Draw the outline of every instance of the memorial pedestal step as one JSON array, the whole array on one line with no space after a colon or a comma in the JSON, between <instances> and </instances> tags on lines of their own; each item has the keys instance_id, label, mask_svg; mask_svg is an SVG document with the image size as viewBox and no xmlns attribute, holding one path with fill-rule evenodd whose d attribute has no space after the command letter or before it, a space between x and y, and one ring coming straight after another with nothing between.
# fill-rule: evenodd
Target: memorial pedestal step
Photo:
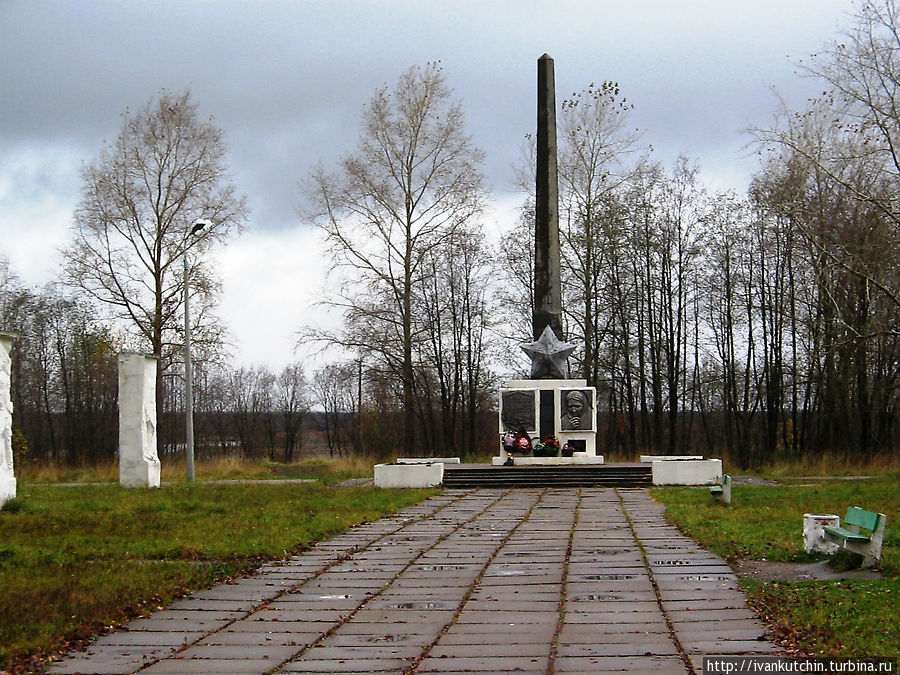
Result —
<instances>
[{"instance_id":1,"label":"memorial pedestal step","mask_svg":"<svg viewBox=\"0 0 900 675\"><path fill-rule=\"evenodd\" d=\"M443 488L503 488L584 487L646 487L652 485L652 470L649 465L629 464L606 464L598 465L530 466L444 465Z\"/></svg>"}]
</instances>

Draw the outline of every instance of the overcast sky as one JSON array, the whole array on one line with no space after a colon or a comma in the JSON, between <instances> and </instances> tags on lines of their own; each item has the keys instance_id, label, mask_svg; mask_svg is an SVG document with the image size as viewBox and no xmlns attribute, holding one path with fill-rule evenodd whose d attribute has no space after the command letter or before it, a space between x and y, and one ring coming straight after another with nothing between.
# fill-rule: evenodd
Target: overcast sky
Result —
<instances>
[{"instance_id":1,"label":"overcast sky","mask_svg":"<svg viewBox=\"0 0 900 675\"><path fill-rule=\"evenodd\" d=\"M616 81L635 108L631 118L658 159L668 164L681 152L700 163L703 179L711 188L744 191L757 165L745 129L770 124L778 103L775 92L797 108L821 86L796 74L796 62L837 37L854 5L847 0L478 0L260 1L0 0L0 250L23 280L33 286L53 279L59 267L58 250L65 246L81 184L79 170L119 134L122 111L141 107L162 89L191 89L200 112L223 129L231 149L230 166L238 192L247 195L252 212L249 230L216 256L225 287L220 309L236 345L238 364L264 363L277 369L294 358L295 334L308 319L325 271L317 233L299 221L297 185L319 161L331 167L358 137L362 108L379 86L392 85L409 66L440 59L449 85L463 104L470 133L486 155L486 170L494 196L487 222L494 231L512 226L513 208L521 199L513 184L513 171L525 134L534 132L536 61L544 52L555 58L557 102L594 82Z\"/></svg>"}]
</instances>

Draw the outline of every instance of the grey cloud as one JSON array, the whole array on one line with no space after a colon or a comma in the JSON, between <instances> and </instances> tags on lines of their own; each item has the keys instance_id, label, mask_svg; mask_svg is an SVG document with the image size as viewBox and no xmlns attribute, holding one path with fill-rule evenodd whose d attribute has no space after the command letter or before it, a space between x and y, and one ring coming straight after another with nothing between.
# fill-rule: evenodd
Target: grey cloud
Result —
<instances>
[{"instance_id":1,"label":"grey cloud","mask_svg":"<svg viewBox=\"0 0 900 675\"><path fill-rule=\"evenodd\" d=\"M525 134L534 130L534 61L546 51L557 60L558 99L599 80L616 80L636 107L633 119L664 158L681 152L714 157L708 164L740 163L741 131L750 122L765 123L774 104L767 87L777 85L804 97L785 55L809 52L831 36L846 4L841 0L807 0L788 3L764 0L753 3L619 3L566 0L554 3L501 0L326 2L154 1L24 0L0 3L0 155L60 147L89 161L118 133L122 110L141 106L161 89L191 88L202 115L212 115L227 134L238 191L249 194L255 227L278 230L296 225L297 184L319 160L330 164L355 143L362 107L378 86L390 84L410 65L441 59L449 82L463 102L474 142L485 151L488 180L501 194L512 191L512 169ZM77 191L78 175L73 171L70 192Z\"/></svg>"}]
</instances>

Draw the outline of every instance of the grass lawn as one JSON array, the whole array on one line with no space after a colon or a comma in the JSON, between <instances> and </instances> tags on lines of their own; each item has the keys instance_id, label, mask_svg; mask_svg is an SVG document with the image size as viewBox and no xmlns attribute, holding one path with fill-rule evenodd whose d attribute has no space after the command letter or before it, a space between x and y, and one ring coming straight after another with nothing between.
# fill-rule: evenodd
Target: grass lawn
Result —
<instances>
[{"instance_id":1,"label":"grass lawn","mask_svg":"<svg viewBox=\"0 0 900 675\"><path fill-rule=\"evenodd\" d=\"M289 464L279 462L232 459L198 460L195 471L197 480L258 479L316 479L327 485L332 485L348 478L365 477L371 478L373 461L365 457L332 459L325 457L303 459ZM104 482L118 483L118 463L95 467L74 467L45 462L37 463L23 462L16 466L18 481L30 484L88 483ZM185 482L186 470L184 458L162 458L162 482Z\"/></svg>"},{"instance_id":2,"label":"grass lawn","mask_svg":"<svg viewBox=\"0 0 900 675\"><path fill-rule=\"evenodd\" d=\"M727 559L742 559L803 562L824 559L807 555L803 550L802 523L804 513L834 513L843 517L847 507L853 505L887 514L887 527L881 562L885 580L742 582L748 591L751 603L775 629L776 633L811 654L854 657L877 656L900 657L900 488L900 474L893 473L863 480L784 479L780 486L736 486L732 488L732 503L729 507L713 503L706 488L670 488L653 490L653 496L666 505L668 519L703 545Z\"/></svg>"},{"instance_id":3,"label":"grass lawn","mask_svg":"<svg viewBox=\"0 0 900 675\"><path fill-rule=\"evenodd\" d=\"M202 588L252 568L264 560L289 556L361 522L369 521L424 499L430 492L422 490L382 490L369 487L335 488L321 484L190 485L182 483L156 490L123 489L117 483L64 488L53 484L20 482L18 496L0 512L0 665L0 670L67 646L71 642L155 608L192 589Z\"/></svg>"}]
</instances>

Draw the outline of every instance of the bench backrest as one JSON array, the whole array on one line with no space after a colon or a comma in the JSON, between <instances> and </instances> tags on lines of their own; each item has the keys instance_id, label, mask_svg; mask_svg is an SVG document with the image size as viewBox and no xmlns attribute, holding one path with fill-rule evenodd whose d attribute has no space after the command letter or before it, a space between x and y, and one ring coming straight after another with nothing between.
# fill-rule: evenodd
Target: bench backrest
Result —
<instances>
[{"instance_id":1,"label":"bench backrest","mask_svg":"<svg viewBox=\"0 0 900 675\"><path fill-rule=\"evenodd\" d=\"M878 528L881 514L868 511L858 507L848 507L846 515L844 519L844 525L850 524L866 530L874 532Z\"/></svg>"}]
</instances>

